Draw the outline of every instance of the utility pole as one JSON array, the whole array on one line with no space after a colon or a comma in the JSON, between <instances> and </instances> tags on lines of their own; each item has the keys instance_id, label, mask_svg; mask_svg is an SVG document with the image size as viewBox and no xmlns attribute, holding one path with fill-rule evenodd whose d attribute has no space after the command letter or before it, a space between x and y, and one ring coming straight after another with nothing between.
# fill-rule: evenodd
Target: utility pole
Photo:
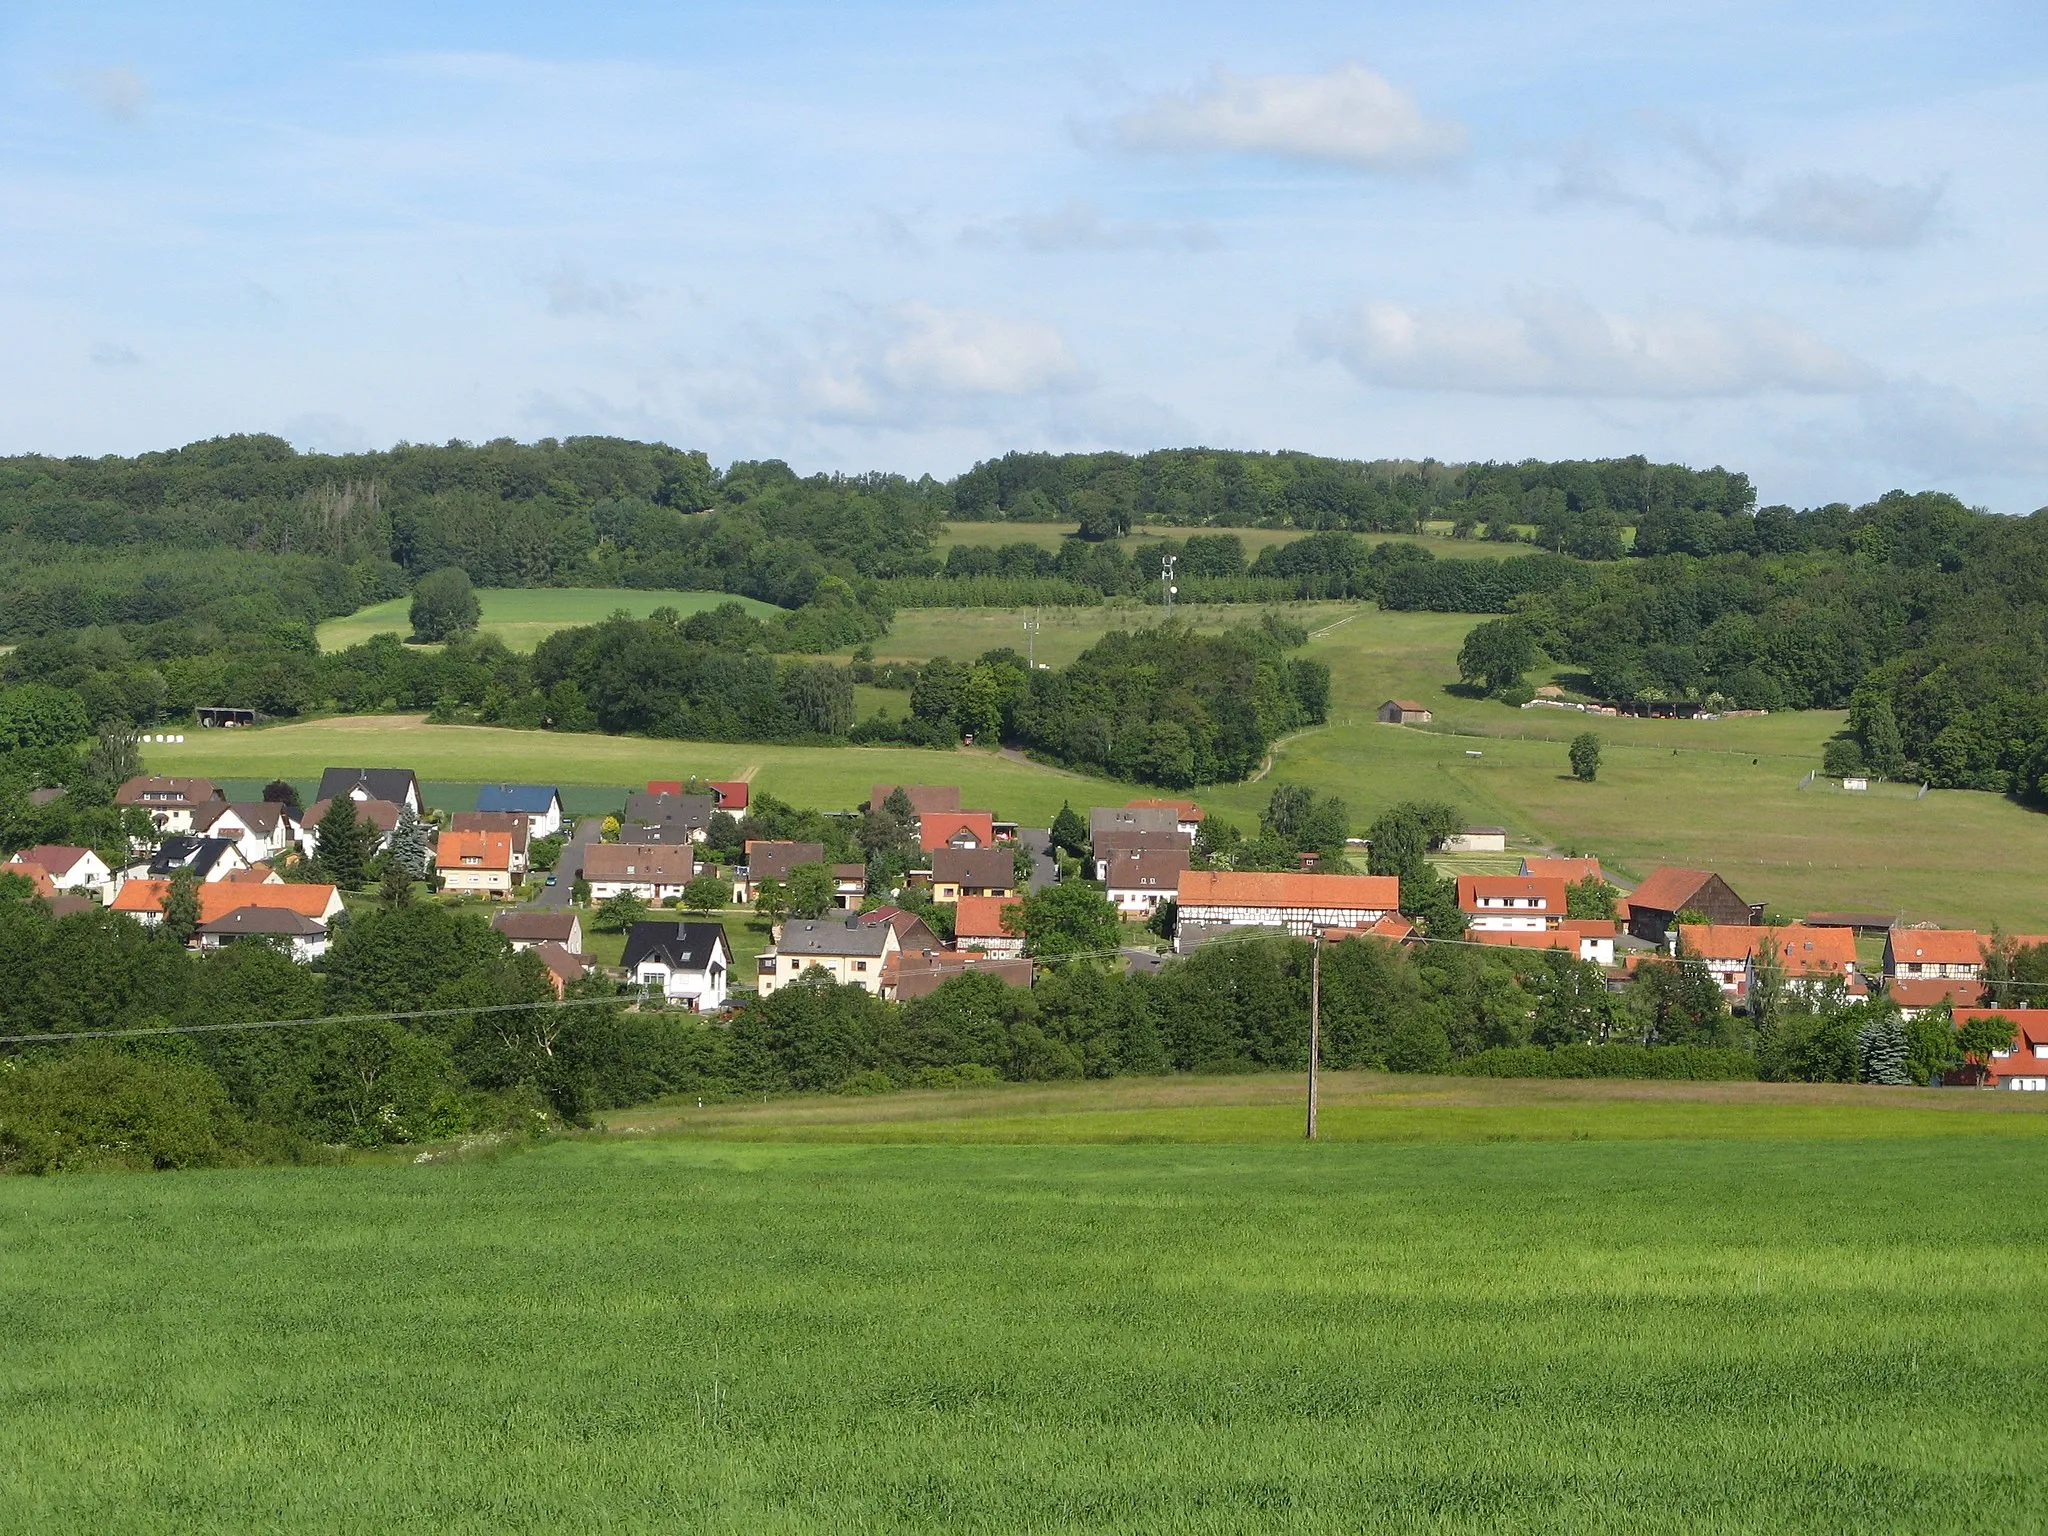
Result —
<instances>
[{"instance_id":1,"label":"utility pole","mask_svg":"<svg viewBox=\"0 0 2048 1536\"><path fill-rule=\"evenodd\" d=\"M1321 934L1319 930L1311 939L1311 988L1308 1059L1306 1140L1318 1140L1318 1099L1320 967Z\"/></svg>"},{"instance_id":2,"label":"utility pole","mask_svg":"<svg viewBox=\"0 0 2048 1536\"><path fill-rule=\"evenodd\" d=\"M1027 619L1023 622L1023 627L1027 633L1028 657L1028 670L1035 673L1035 635L1039 627L1039 621L1035 616Z\"/></svg>"},{"instance_id":3,"label":"utility pole","mask_svg":"<svg viewBox=\"0 0 2048 1536\"><path fill-rule=\"evenodd\" d=\"M1174 584L1174 573L1177 562L1177 557L1165 554L1162 558L1162 578L1165 590L1165 609L1168 616L1171 614L1176 588Z\"/></svg>"}]
</instances>

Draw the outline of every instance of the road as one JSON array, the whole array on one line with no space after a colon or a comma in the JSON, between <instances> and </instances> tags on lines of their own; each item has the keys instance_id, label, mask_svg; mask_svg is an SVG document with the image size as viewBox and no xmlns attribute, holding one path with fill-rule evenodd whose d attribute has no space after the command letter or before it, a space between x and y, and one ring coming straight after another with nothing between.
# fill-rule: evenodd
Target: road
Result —
<instances>
[{"instance_id":1,"label":"road","mask_svg":"<svg viewBox=\"0 0 2048 1536\"><path fill-rule=\"evenodd\" d=\"M588 845L601 837L604 816L600 815L587 815L578 819L576 830L571 840L563 846L555 871L556 883L552 886L543 886L535 897L525 905L528 909L545 910L563 909L571 905L575 881L582 873L585 851Z\"/></svg>"},{"instance_id":2,"label":"road","mask_svg":"<svg viewBox=\"0 0 2048 1536\"><path fill-rule=\"evenodd\" d=\"M1058 873L1057 861L1051 850L1050 830L1020 828L1017 835L1019 843L1031 853L1033 866L1028 889L1033 892L1056 884Z\"/></svg>"}]
</instances>

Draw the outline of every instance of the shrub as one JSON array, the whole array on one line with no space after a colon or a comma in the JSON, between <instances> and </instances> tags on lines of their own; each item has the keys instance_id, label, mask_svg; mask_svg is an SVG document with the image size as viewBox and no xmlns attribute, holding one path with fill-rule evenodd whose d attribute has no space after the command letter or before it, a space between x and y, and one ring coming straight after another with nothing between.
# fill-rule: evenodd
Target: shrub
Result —
<instances>
[{"instance_id":1,"label":"shrub","mask_svg":"<svg viewBox=\"0 0 2048 1536\"><path fill-rule=\"evenodd\" d=\"M1721 1081L1754 1080L1759 1076L1757 1059L1747 1051L1693 1046L1649 1046L1615 1043L1602 1045L1529 1046L1486 1049L1451 1065L1448 1070L1455 1075L1504 1078L1620 1078Z\"/></svg>"}]
</instances>

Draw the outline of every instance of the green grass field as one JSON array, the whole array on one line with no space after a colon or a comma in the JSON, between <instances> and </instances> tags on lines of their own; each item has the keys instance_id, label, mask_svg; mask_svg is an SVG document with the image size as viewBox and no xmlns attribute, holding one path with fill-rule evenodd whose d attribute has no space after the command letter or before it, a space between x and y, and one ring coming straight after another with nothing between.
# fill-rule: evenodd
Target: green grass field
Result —
<instances>
[{"instance_id":1,"label":"green grass field","mask_svg":"<svg viewBox=\"0 0 2048 1536\"><path fill-rule=\"evenodd\" d=\"M501 639L512 651L531 652L544 638L562 628L599 622L620 609L635 617L644 617L659 607L668 606L688 614L713 608L725 602L739 602L758 617L771 617L782 611L756 600L722 593L619 589L480 589L481 632ZM401 597L319 625L316 636L323 651L344 649L382 633L409 634L410 597Z\"/></svg>"},{"instance_id":2,"label":"green grass field","mask_svg":"<svg viewBox=\"0 0 2048 1536\"><path fill-rule=\"evenodd\" d=\"M872 1116L883 1101L819 1101L710 1112L693 1133L588 1140L438 1164L10 1180L0 1185L0 1274L10 1313L0 1337L0 1529L15 1531L387 1531L1984 1532L2040 1529L2048 1515L2039 1469L2048 1351L2031 1320L2048 1254L2048 1175L2036 1112L1979 1112L1995 1095L1812 1091L1469 1084L1461 1091L1558 1138L1517 1141L1499 1118L1389 1143L1204 1135L1278 1081L1189 1085L1200 1102L1169 1103L1174 1085L1009 1090L1014 1105L1090 1094L1138 1145L1075 1135L1049 1114L1033 1144L826 1144L736 1139L799 1130L816 1110ZM1333 1081L1333 1119L1426 1085ZM1645 1140L1645 1115L1680 1108L1693 1118Z\"/></svg>"},{"instance_id":3,"label":"green grass field","mask_svg":"<svg viewBox=\"0 0 2048 1536\"><path fill-rule=\"evenodd\" d=\"M1822 907L1888 910L1909 920L2048 932L2048 887L2034 873L2048 864L2048 818L1995 795L1965 792L1844 794L1829 786L1797 787L1844 718L1830 711L1701 722L1596 719L1558 710L1519 710L1452 692L1457 648L1475 620L1471 615L1380 612L1368 604L1288 604L1288 612L1313 630L1309 649L1333 667L1332 723L1279 744L1271 773L1255 783L1205 787L1197 798L1249 829L1280 778L1305 782L1345 798L1359 827L1393 801L1417 797L1450 800L1474 821L1507 825L1515 852L1549 848L1597 853L1621 876L1638 876L1661 862L1717 869L1745 896L1795 916ZM781 797L830 809L854 805L874 782L959 782L969 802L1039 826L1068 798L1081 807L1155 791L1074 775L990 753L715 745L425 725L415 716L325 720L242 732L189 734L185 745L148 748L151 769L257 782L276 776L311 781L327 763L409 764L429 780L470 784L485 778L615 787L677 776L749 777ZM997 645L1025 649L1024 610L906 610L875 649L881 658L969 657ZM1156 621L1155 606L1038 610L1037 659L1061 665L1110 629ZM1603 769L1591 786L1568 777L1565 743L1588 728L1603 739ZM1386 697L1421 699L1437 717L1424 729L1379 726L1373 712ZM1255 608L1181 609L1190 621L1211 629L1257 616ZM861 688L859 713L906 710L905 693Z\"/></svg>"}]
</instances>

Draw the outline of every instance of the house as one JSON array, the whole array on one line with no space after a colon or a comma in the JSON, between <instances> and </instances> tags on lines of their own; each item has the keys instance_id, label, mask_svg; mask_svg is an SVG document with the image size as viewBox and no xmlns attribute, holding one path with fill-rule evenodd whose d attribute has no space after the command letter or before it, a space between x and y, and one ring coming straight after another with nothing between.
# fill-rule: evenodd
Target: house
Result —
<instances>
[{"instance_id":1,"label":"house","mask_svg":"<svg viewBox=\"0 0 2048 1536\"><path fill-rule=\"evenodd\" d=\"M707 786L715 796L718 810L723 811L737 819L745 819L750 802L750 785L745 781L706 781Z\"/></svg>"},{"instance_id":2,"label":"house","mask_svg":"<svg viewBox=\"0 0 2048 1536\"><path fill-rule=\"evenodd\" d=\"M888 1000L904 1002L930 994L950 979L970 973L991 974L1011 988L1028 988L1033 984L1035 969L1030 960L975 952L932 950L928 951L904 951L893 955L885 962L881 995Z\"/></svg>"},{"instance_id":3,"label":"house","mask_svg":"<svg viewBox=\"0 0 2048 1536\"><path fill-rule=\"evenodd\" d=\"M821 843L768 840L750 840L745 843L746 864L735 870L732 899L735 905L750 905L759 898L761 884L770 878L785 888L789 883L792 871L799 866L824 862L825 850Z\"/></svg>"},{"instance_id":4,"label":"house","mask_svg":"<svg viewBox=\"0 0 2048 1536\"><path fill-rule=\"evenodd\" d=\"M200 949L217 949L234 942L253 940L283 948L295 962L306 964L324 957L329 947L329 926L323 921L291 907L252 906L238 907L200 923L195 934Z\"/></svg>"},{"instance_id":5,"label":"house","mask_svg":"<svg viewBox=\"0 0 2048 1536\"><path fill-rule=\"evenodd\" d=\"M234 840L227 838L174 835L165 838L150 855L122 872L124 881L136 879L167 880L179 872L188 871L202 884L224 880L234 873L251 867Z\"/></svg>"},{"instance_id":6,"label":"house","mask_svg":"<svg viewBox=\"0 0 2048 1536\"><path fill-rule=\"evenodd\" d=\"M1017 894L1015 859L1010 849L1002 847L963 848L941 847L932 854L931 884L932 900L942 904L956 903L964 896L1009 897Z\"/></svg>"},{"instance_id":7,"label":"house","mask_svg":"<svg viewBox=\"0 0 2048 1536\"><path fill-rule=\"evenodd\" d=\"M1179 840L1179 846L1192 846L1193 833L1183 830L1180 812L1171 806L1151 806L1135 805L1116 808L1096 807L1089 811L1089 834L1091 847L1105 847L1105 839L1114 840L1128 835L1145 833L1171 835Z\"/></svg>"},{"instance_id":8,"label":"house","mask_svg":"<svg viewBox=\"0 0 2048 1536\"><path fill-rule=\"evenodd\" d=\"M995 842L993 819L990 813L979 811L945 811L919 814L920 848L928 854L942 848L986 849Z\"/></svg>"},{"instance_id":9,"label":"house","mask_svg":"<svg viewBox=\"0 0 2048 1536\"><path fill-rule=\"evenodd\" d=\"M1982 979L1989 944L1983 935L1974 930L1892 929L1887 936L1883 957L1883 971L1886 978L1938 979Z\"/></svg>"},{"instance_id":10,"label":"house","mask_svg":"<svg viewBox=\"0 0 2048 1536\"><path fill-rule=\"evenodd\" d=\"M1598 857L1526 858L1521 859L1519 873L1525 876L1562 880L1568 887L1591 879L1603 885L1607 883Z\"/></svg>"},{"instance_id":11,"label":"house","mask_svg":"<svg viewBox=\"0 0 2048 1536\"><path fill-rule=\"evenodd\" d=\"M1378 708L1377 717L1381 723L1404 724L1429 723L1432 719L1432 711L1417 701L1387 700Z\"/></svg>"},{"instance_id":12,"label":"house","mask_svg":"<svg viewBox=\"0 0 2048 1536\"><path fill-rule=\"evenodd\" d=\"M630 980L644 994L687 1005L694 1011L714 1013L725 1006L733 955L723 925L713 922L642 921L631 926L621 960Z\"/></svg>"},{"instance_id":13,"label":"house","mask_svg":"<svg viewBox=\"0 0 2048 1536\"><path fill-rule=\"evenodd\" d=\"M557 943L570 952L581 952L583 937L578 914L571 909L543 910L521 908L496 912L491 917L491 927L506 938L515 952L530 949L546 943Z\"/></svg>"},{"instance_id":14,"label":"house","mask_svg":"<svg viewBox=\"0 0 2048 1536\"><path fill-rule=\"evenodd\" d=\"M910 802L913 814L921 815L960 811L961 807L961 789L957 786L913 785L889 785L877 784L872 787L868 807L875 811L880 811L894 790L901 788Z\"/></svg>"},{"instance_id":15,"label":"house","mask_svg":"<svg viewBox=\"0 0 2048 1536\"><path fill-rule=\"evenodd\" d=\"M967 896L959 900L954 909L954 940L956 947L1003 958L1022 955L1025 941L1021 933L1013 933L1003 926L1003 914L1022 908L1021 899L1011 897ZM916 947L906 940L904 944L906 951L919 947L937 949L936 943Z\"/></svg>"},{"instance_id":16,"label":"house","mask_svg":"<svg viewBox=\"0 0 2048 1536\"><path fill-rule=\"evenodd\" d=\"M1125 918L1149 918L1163 900L1176 897L1180 875L1189 868L1189 854L1183 849L1167 850L1117 850L1098 860L1108 899Z\"/></svg>"},{"instance_id":17,"label":"house","mask_svg":"<svg viewBox=\"0 0 2048 1536\"><path fill-rule=\"evenodd\" d=\"M1179 924L1200 927L1275 927L1305 937L1326 928L1364 928L1399 911L1399 881L1395 877L1304 873L1263 873L1187 870L1180 874L1177 890Z\"/></svg>"},{"instance_id":18,"label":"house","mask_svg":"<svg viewBox=\"0 0 2048 1536\"><path fill-rule=\"evenodd\" d=\"M1983 1001L1986 989L1980 980L1969 978L1927 978L1885 977L1884 995L1899 1008L1903 1017L1911 1019L1945 1004L1953 1010L1975 1007Z\"/></svg>"},{"instance_id":19,"label":"house","mask_svg":"<svg viewBox=\"0 0 2048 1536\"><path fill-rule=\"evenodd\" d=\"M2014 1046L2007 1052L1994 1052L1987 1061L1973 1062L1972 1078L1986 1086L2014 1091L2048 1092L2048 1010L1980 1008L1958 1009L1953 1016L1958 1027L1982 1017L2002 1016L2014 1026Z\"/></svg>"},{"instance_id":20,"label":"house","mask_svg":"<svg viewBox=\"0 0 2048 1536\"><path fill-rule=\"evenodd\" d=\"M552 986L558 999L564 997L569 984L589 974L593 963L591 957L577 952L562 943L551 940L533 946L533 951L547 972Z\"/></svg>"},{"instance_id":21,"label":"house","mask_svg":"<svg viewBox=\"0 0 2048 1536\"><path fill-rule=\"evenodd\" d=\"M489 784L479 787L475 808L477 812L518 814L527 818L531 837L548 837L559 832L564 824L560 791L552 786L509 784Z\"/></svg>"},{"instance_id":22,"label":"house","mask_svg":"<svg viewBox=\"0 0 2048 1536\"><path fill-rule=\"evenodd\" d=\"M1444 838L1441 851L1448 854L1503 853L1506 847L1506 829L1498 826L1474 826Z\"/></svg>"},{"instance_id":23,"label":"house","mask_svg":"<svg viewBox=\"0 0 2048 1536\"><path fill-rule=\"evenodd\" d=\"M4 872L20 880L25 880L30 884L32 897L47 900L57 897L58 893L49 873L43 866L30 862L11 860L4 868Z\"/></svg>"},{"instance_id":24,"label":"house","mask_svg":"<svg viewBox=\"0 0 2048 1536\"><path fill-rule=\"evenodd\" d=\"M148 811L158 832L183 834L192 832L194 813L213 802L225 800L225 796L214 782L206 778L154 775L141 775L125 781L114 796L114 804L121 809L136 808Z\"/></svg>"},{"instance_id":25,"label":"house","mask_svg":"<svg viewBox=\"0 0 2048 1536\"><path fill-rule=\"evenodd\" d=\"M53 888L60 892L82 892L95 897L102 897L113 882L113 872L94 850L67 845L39 845L16 852L8 862L16 865L33 864L45 871Z\"/></svg>"},{"instance_id":26,"label":"house","mask_svg":"<svg viewBox=\"0 0 2048 1536\"><path fill-rule=\"evenodd\" d=\"M644 793L635 791L628 794L622 821L622 841L630 831L636 833L644 829L660 829L660 836L634 839L652 842L704 841L715 806L715 797L709 794Z\"/></svg>"},{"instance_id":27,"label":"house","mask_svg":"<svg viewBox=\"0 0 2048 1536\"><path fill-rule=\"evenodd\" d=\"M1142 798L1128 801L1125 808L1139 810L1171 809L1176 813L1176 828L1191 842L1199 832L1206 815L1202 807L1190 800L1178 799Z\"/></svg>"},{"instance_id":28,"label":"house","mask_svg":"<svg viewBox=\"0 0 2048 1536\"><path fill-rule=\"evenodd\" d=\"M840 910L857 911L867 895L867 866L861 863L844 863L832 865L835 904Z\"/></svg>"},{"instance_id":29,"label":"house","mask_svg":"<svg viewBox=\"0 0 2048 1536\"><path fill-rule=\"evenodd\" d=\"M224 877L226 883L237 882L262 885L281 884L285 882L274 866L265 862L261 862L236 870Z\"/></svg>"},{"instance_id":30,"label":"house","mask_svg":"<svg viewBox=\"0 0 2048 1536\"><path fill-rule=\"evenodd\" d=\"M529 819L524 813L469 811L451 813L449 830L459 832L476 832L502 834L510 839L512 858L512 874L523 877L529 867L529 852L532 833Z\"/></svg>"},{"instance_id":31,"label":"house","mask_svg":"<svg viewBox=\"0 0 2048 1536\"><path fill-rule=\"evenodd\" d=\"M194 812L193 831L200 835L234 839L242 856L252 864L281 856L297 843L300 828L291 806L269 801L247 802L212 802Z\"/></svg>"},{"instance_id":32,"label":"house","mask_svg":"<svg viewBox=\"0 0 2048 1536\"><path fill-rule=\"evenodd\" d=\"M413 770L385 768L330 768L324 769L315 797L316 801L326 801L338 794L346 794L359 802L380 801L411 808L417 816L424 814L424 803Z\"/></svg>"},{"instance_id":33,"label":"house","mask_svg":"<svg viewBox=\"0 0 2048 1536\"><path fill-rule=\"evenodd\" d=\"M1857 984L1854 934L1842 929L1814 929L1798 923L1774 929L1755 925L1687 925L1677 928L1678 952L1697 956L1718 981L1724 994L1745 1005L1765 956L1774 954L1788 988L1810 990L1833 978Z\"/></svg>"},{"instance_id":34,"label":"house","mask_svg":"<svg viewBox=\"0 0 2048 1536\"><path fill-rule=\"evenodd\" d=\"M1457 878L1457 902L1470 930L1539 932L1556 927L1567 915L1565 882L1543 877L1462 875Z\"/></svg>"},{"instance_id":35,"label":"house","mask_svg":"<svg viewBox=\"0 0 2048 1536\"><path fill-rule=\"evenodd\" d=\"M1361 927L1328 927L1318 931L1324 942L1337 943L1355 939L1378 939L1407 945L1413 939L1417 931L1413 923L1398 914L1393 914Z\"/></svg>"},{"instance_id":36,"label":"house","mask_svg":"<svg viewBox=\"0 0 2048 1536\"><path fill-rule=\"evenodd\" d=\"M1669 867L1656 868L1627 896L1629 933L1650 943L1666 943L1680 913L1692 910L1715 926L1738 926L1755 923L1762 911L1747 904L1717 875L1706 871Z\"/></svg>"},{"instance_id":37,"label":"house","mask_svg":"<svg viewBox=\"0 0 2048 1536\"><path fill-rule=\"evenodd\" d=\"M357 799L349 797L353 800L358 823L375 827L378 835L377 850L388 848L405 808L399 803L377 799ZM309 858L318 851L318 831L333 803L333 797L319 799L306 811L301 821L298 834L301 851Z\"/></svg>"},{"instance_id":38,"label":"house","mask_svg":"<svg viewBox=\"0 0 2048 1536\"><path fill-rule=\"evenodd\" d=\"M1111 862L1117 857L1148 852L1185 854L1189 848L1188 839L1177 829L1134 830L1127 828L1108 828L1095 835L1089 850L1088 870L1091 878L1100 881L1107 878Z\"/></svg>"},{"instance_id":39,"label":"house","mask_svg":"<svg viewBox=\"0 0 2048 1536\"><path fill-rule=\"evenodd\" d=\"M484 894L502 899L512 895L516 881L512 866L511 836L501 832L449 830L439 836L435 850L435 865L441 888L449 892Z\"/></svg>"},{"instance_id":40,"label":"house","mask_svg":"<svg viewBox=\"0 0 2048 1536\"><path fill-rule=\"evenodd\" d=\"M761 954L757 962L757 989L762 998L801 978L809 969L821 969L834 983L858 985L877 996L881 994L884 963L902 949L894 927L887 924L864 925L852 917L809 920L792 919L785 923L775 946Z\"/></svg>"},{"instance_id":41,"label":"house","mask_svg":"<svg viewBox=\"0 0 2048 1536\"><path fill-rule=\"evenodd\" d=\"M1576 921L1541 930L1496 928L1468 930L1467 940L1495 947L1561 951L1579 960L1608 968L1613 967L1617 927L1615 922Z\"/></svg>"},{"instance_id":42,"label":"house","mask_svg":"<svg viewBox=\"0 0 2048 1536\"><path fill-rule=\"evenodd\" d=\"M652 845L620 842L616 844L592 843L585 847L581 877L588 883L593 903L623 895L634 895L656 906L679 897L700 866L695 861L693 845Z\"/></svg>"},{"instance_id":43,"label":"house","mask_svg":"<svg viewBox=\"0 0 2048 1536\"><path fill-rule=\"evenodd\" d=\"M889 925L896 931L900 947L904 949L938 949L943 947L936 934L920 915L891 905L883 905L858 914L856 919L862 926ZM958 930L960 908L956 907L956 937Z\"/></svg>"},{"instance_id":44,"label":"house","mask_svg":"<svg viewBox=\"0 0 2048 1536\"><path fill-rule=\"evenodd\" d=\"M292 957L303 962L319 958L326 950L326 936L346 911L338 891L333 885L302 883L261 883L226 880L198 887L199 927L195 936L202 947L215 947L238 938L260 938L288 945ZM109 909L127 915L148 928L162 922L163 904L170 890L168 881L138 879L124 883ZM318 926L318 933L304 923L254 917L223 926L221 919L244 910L291 913Z\"/></svg>"}]
</instances>

